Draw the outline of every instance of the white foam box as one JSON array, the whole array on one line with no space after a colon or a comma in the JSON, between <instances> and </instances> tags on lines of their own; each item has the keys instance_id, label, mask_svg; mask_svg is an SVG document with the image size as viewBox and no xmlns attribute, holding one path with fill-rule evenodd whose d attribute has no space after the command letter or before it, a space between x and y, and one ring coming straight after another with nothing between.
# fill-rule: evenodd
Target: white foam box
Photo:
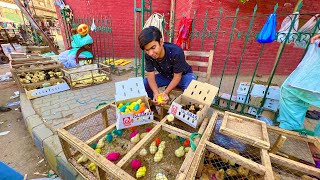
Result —
<instances>
[{"instance_id":1,"label":"white foam box","mask_svg":"<svg viewBox=\"0 0 320 180\"><path fill-rule=\"evenodd\" d=\"M227 104L230 99L230 94L224 93L220 96L219 102L219 106L221 107L225 107L223 108L227 107L228 104ZM231 98L230 105L230 109L234 110L236 107L237 102L236 104L237 97L236 96L232 96Z\"/></svg>"},{"instance_id":2,"label":"white foam box","mask_svg":"<svg viewBox=\"0 0 320 180\"><path fill-rule=\"evenodd\" d=\"M251 96L250 99L249 104L256 107L260 107L261 103L262 103L263 97L259 97Z\"/></svg>"},{"instance_id":3,"label":"white foam box","mask_svg":"<svg viewBox=\"0 0 320 180\"><path fill-rule=\"evenodd\" d=\"M278 110L280 105L279 100L271 99L266 99L264 104L263 106L264 108L275 112L276 111Z\"/></svg>"},{"instance_id":4,"label":"white foam box","mask_svg":"<svg viewBox=\"0 0 320 180\"><path fill-rule=\"evenodd\" d=\"M255 84L250 94L251 94L251 96L259 97L263 97L266 91L267 87L268 86L257 84ZM267 93L266 98L278 100L280 99L280 88L277 86L269 86L268 92Z\"/></svg>"},{"instance_id":5,"label":"white foam box","mask_svg":"<svg viewBox=\"0 0 320 180\"><path fill-rule=\"evenodd\" d=\"M248 94L247 100L245 100L246 96L246 93L245 95L239 94L237 94L236 98L236 102L241 103L246 103L247 104L249 102L250 98L250 94Z\"/></svg>"},{"instance_id":6,"label":"white foam box","mask_svg":"<svg viewBox=\"0 0 320 180\"><path fill-rule=\"evenodd\" d=\"M256 116L257 114L257 108L253 107L249 107L248 112L246 113Z\"/></svg>"},{"instance_id":7,"label":"white foam box","mask_svg":"<svg viewBox=\"0 0 320 180\"><path fill-rule=\"evenodd\" d=\"M54 80L60 83L52 86L40 88L39 88L39 87L43 86L38 83L37 85L32 85L33 84L28 85L24 88L26 95L28 99L34 99L40 97L45 96L56 93L68 90L70 89L69 85L63 80L59 79L61 80ZM29 86L33 86L34 88L38 88L40 89L27 90L31 87ZM50 83L54 83L53 81Z\"/></svg>"},{"instance_id":8,"label":"white foam box","mask_svg":"<svg viewBox=\"0 0 320 180\"><path fill-rule=\"evenodd\" d=\"M244 95L248 94L249 90L250 84L249 82L241 82L239 85L238 89L237 90L237 95ZM252 86L254 85L253 83Z\"/></svg>"},{"instance_id":9,"label":"white foam box","mask_svg":"<svg viewBox=\"0 0 320 180\"><path fill-rule=\"evenodd\" d=\"M197 128L202 122L205 117L206 117L208 109L210 106L213 100L217 94L219 88L209 84L200 82L201 81L192 80L188 87L183 93L182 95L181 95L173 101L169 109L168 113L172 114L178 119L190 126L194 128ZM199 112L201 113L194 114L186 110L182 109L182 104L186 105L191 104L196 104L194 103L203 105L205 107Z\"/></svg>"},{"instance_id":10,"label":"white foam box","mask_svg":"<svg viewBox=\"0 0 320 180\"><path fill-rule=\"evenodd\" d=\"M132 102L136 101L140 98L145 104L147 109L150 109L150 107L144 85L143 80L140 76L136 78L131 78L125 81L116 82L115 84L116 88L116 96L115 94L116 105L118 106L120 103L125 104L128 102ZM116 114L117 120L116 124L116 128L119 129L123 129L144 124L150 123L154 120L154 116L153 112L142 113L137 115L133 115L133 113L125 114L121 114L119 109L117 107Z\"/></svg>"}]
</instances>

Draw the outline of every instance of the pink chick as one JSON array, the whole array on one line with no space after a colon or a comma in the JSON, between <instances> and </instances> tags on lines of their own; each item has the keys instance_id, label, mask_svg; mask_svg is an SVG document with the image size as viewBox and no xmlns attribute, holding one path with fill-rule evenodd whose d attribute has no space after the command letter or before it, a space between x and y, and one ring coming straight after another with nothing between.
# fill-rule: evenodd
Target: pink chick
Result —
<instances>
[{"instance_id":1,"label":"pink chick","mask_svg":"<svg viewBox=\"0 0 320 180\"><path fill-rule=\"evenodd\" d=\"M134 170L138 170L141 166L141 162L139 160L135 159L134 158L131 162L131 166Z\"/></svg>"},{"instance_id":2,"label":"pink chick","mask_svg":"<svg viewBox=\"0 0 320 180\"><path fill-rule=\"evenodd\" d=\"M119 159L120 155L120 153L118 152L112 152L106 155L108 156L106 158L111 161L117 161Z\"/></svg>"}]
</instances>

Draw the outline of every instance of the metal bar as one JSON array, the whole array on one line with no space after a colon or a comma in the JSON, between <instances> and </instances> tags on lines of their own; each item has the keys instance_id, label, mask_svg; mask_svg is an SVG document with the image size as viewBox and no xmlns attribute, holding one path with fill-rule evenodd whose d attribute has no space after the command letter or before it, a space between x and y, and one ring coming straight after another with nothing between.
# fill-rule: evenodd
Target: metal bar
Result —
<instances>
[{"instance_id":1,"label":"metal bar","mask_svg":"<svg viewBox=\"0 0 320 180\"><path fill-rule=\"evenodd\" d=\"M216 42L218 37L218 33L220 28L220 23L222 15L223 10L222 9L221 7L219 11L219 16L216 29L214 40L214 45L213 50L217 49L216 48Z\"/></svg>"},{"instance_id":2,"label":"metal bar","mask_svg":"<svg viewBox=\"0 0 320 180\"><path fill-rule=\"evenodd\" d=\"M258 58L258 60L257 60L253 75L252 76L249 87L249 90L251 89L255 75L259 65L261 57L262 57L262 52L263 54L265 44L262 44ZM246 102L249 95L250 91L248 91L248 93L246 95L245 100L240 112L242 115L244 112L244 110L247 104Z\"/></svg>"},{"instance_id":3,"label":"metal bar","mask_svg":"<svg viewBox=\"0 0 320 180\"><path fill-rule=\"evenodd\" d=\"M256 12L257 8L257 4L254 8L254 10L250 23L247 34L246 35L246 36L243 49L242 50L241 57L240 55L240 60L237 71L235 79L233 85L232 90L230 96L230 98L227 104L229 109L230 107L230 102L232 98L232 96L235 86L240 70L243 59L244 53L245 52L247 43L249 38L251 34L251 31L255 17ZM242 110L243 112L243 108L242 106Z\"/></svg>"},{"instance_id":4,"label":"metal bar","mask_svg":"<svg viewBox=\"0 0 320 180\"><path fill-rule=\"evenodd\" d=\"M108 36L107 30L106 27L107 27L105 23L106 23L105 19L107 18L105 17L103 18L102 19L102 26L105 31L105 36L103 36L104 48L104 55L103 62L107 62L104 60L108 59L106 57L106 50L107 52L106 47L106 36L108 39L107 35ZM108 60L110 60L109 57Z\"/></svg>"},{"instance_id":5,"label":"metal bar","mask_svg":"<svg viewBox=\"0 0 320 180\"><path fill-rule=\"evenodd\" d=\"M109 20L110 24L110 30L111 36L112 50L112 54L113 62L115 58L114 55L114 44L113 37L112 22L112 16L109 17L110 21Z\"/></svg>"},{"instance_id":6,"label":"metal bar","mask_svg":"<svg viewBox=\"0 0 320 180\"><path fill-rule=\"evenodd\" d=\"M135 76L138 77L138 64L137 49L137 23L136 25L137 21L137 12L139 12L136 7L136 2L137 4L136 0L134 0L134 49L135 65Z\"/></svg>"},{"instance_id":7,"label":"metal bar","mask_svg":"<svg viewBox=\"0 0 320 180\"><path fill-rule=\"evenodd\" d=\"M230 39L228 45L227 54L226 52L226 57L223 68L220 81L219 84L219 89L217 95L219 95L220 88L222 83L222 81L224 74L224 70L225 72L227 62L229 58L230 49L232 40L233 40L233 35L235 26L237 21L237 17L239 10L239 8L237 8L236 11L232 26L232 28L230 34Z\"/></svg>"},{"instance_id":8,"label":"metal bar","mask_svg":"<svg viewBox=\"0 0 320 180\"><path fill-rule=\"evenodd\" d=\"M194 32L193 34L195 27L195 22L194 18L196 17L196 10L194 10L193 18L192 25L192 32L191 30L192 33L190 37L190 39L194 39L193 38L194 34L193 36ZM190 41L190 50L192 50L192 41Z\"/></svg>"},{"instance_id":9,"label":"metal bar","mask_svg":"<svg viewBox=\"0 0 320 180\"><path fill-rule=\"evenodd\" d=\"M289 35L287 35L284 42L280 44L273 68L267 84L268 84L263 98L261 104L259 108L259 112L260 111L262 107L265 102L266 97L268 90L270 86L276 70L281 57L284 50L285 46L288 41L289 37ZM294 12L296 12L300 11L301 8L303 3L303 0L299 0L294 10ZM294 16L293 21L292 21L289 29L288 32L292 32L291 31L297 18L298 14L294 14Z\"/></svg>"}]
</instances>

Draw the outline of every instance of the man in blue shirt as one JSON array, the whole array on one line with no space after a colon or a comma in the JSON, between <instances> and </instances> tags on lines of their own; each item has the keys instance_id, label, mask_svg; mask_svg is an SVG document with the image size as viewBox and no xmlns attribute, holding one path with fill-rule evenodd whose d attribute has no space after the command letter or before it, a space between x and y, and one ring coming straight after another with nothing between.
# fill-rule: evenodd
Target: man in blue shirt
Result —
<instances>
[{"instance_id":1,"label":"man in blue shirt","mask_svg":"<svg viewBox=\"0 0 320 180\"><path fill-rule=\"evenodd\" d=\"M140 47L145 53L145 61L147 74L147 78L144 79L144 84L149 97L153 99L154 103L158 104L157 99L158 95L160 94L159 87L167 86L167 87L162 94L163 99L166 101L169 99L168 94L177 86L184 90L186 89L192 80L196 79L195 75L193 74L191 66L186 62L184 53L182 49L178 46L174 44L163 42L162 35L159 29L151 25L150 27L143 29L139 36L139 43ZM158 74L154 73L157 69Z\"/></svg>"}]
</instances>

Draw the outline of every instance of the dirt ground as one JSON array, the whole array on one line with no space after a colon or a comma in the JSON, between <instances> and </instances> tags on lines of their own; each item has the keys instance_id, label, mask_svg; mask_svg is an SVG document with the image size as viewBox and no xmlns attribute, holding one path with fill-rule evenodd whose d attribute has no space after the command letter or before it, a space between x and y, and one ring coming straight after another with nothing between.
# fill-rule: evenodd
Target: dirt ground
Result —
<instances>
[{"instance_id":1,"label":"dirt ground","mask_svg":"<svg viewBox=\"0 0 320 180\"><path fill-rule=\"evenodd\" d=\"M33 173L47 174L50 168L45 160L41 154L36 147L34 142L25 125L20 108L20 105L10 107L12 110L8 112L0 112L0 132L10 131L6 136L0 136L0 160L22 174L23 175L28 174L28 179L33 178L38 178L45 177L42 175L36 175ZM3 106L10 102L19 101L19 97L14 99L10 99L11 96L13 96L15 91L18 91L18 88L12 79L7 82L0 82L0 105ZM4 74L9 71L9 65L0 65L0 75Z\"/></svg>"}]
</instances>

